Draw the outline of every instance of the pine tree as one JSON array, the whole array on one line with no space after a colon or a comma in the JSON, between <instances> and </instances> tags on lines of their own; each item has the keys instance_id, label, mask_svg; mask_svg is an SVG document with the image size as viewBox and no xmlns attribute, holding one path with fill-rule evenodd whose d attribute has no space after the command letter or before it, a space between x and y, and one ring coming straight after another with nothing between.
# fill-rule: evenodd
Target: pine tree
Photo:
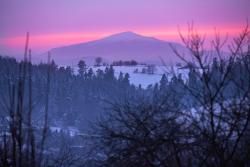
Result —
<instances>
[{"instance_id":1,"label":"pine tree","mask_svg":"<svg viewBox=\"0 0 250 167\"><path fill-rule=\"evenodd\" d=\"M78 69L79 67L78 72L81 77L85 76L84 75L85 72L86 74L86 69L87 69L85 61L81 60L80 60L78 64Z\"/></svg>"},{"instance_id":2,"label":"pine tree","mask_svg":"<svg viewBox=\"0 0 250 167\"><path fill-rule=\"evenodd\" d=\"M161 79L160 82L160 90L165 90L167 86L168 82L168 80L165 74L163 74Z\"/></svg>"},{"instance_id":3,"label":"pine tree","mask_svg":"<svg viewBox=\"0 0 250 167\"><path fill-rule=\"evenodd\" d=\"M130 77L128 73L126 73L123 79L123 83L126 85L129 85L129 77Z\"/></svg>"},{"instance_id":4,"label":"pine tree","mask_svg":"<svg viewBox=\"0 0 250 167\"><path fill-rule=\"evenodd\" d=\"M123 80L123 73L121 71L118 78L119 83L120 82L124 81Z\"/></svg>"},{"instance_id":5,"label":"pine tree","mask_svg":"<svg viewBox=\"0 0 250 167\"><path fill-rule=\"evenodd\" d=\"M110 68L106 67L105 72L105 78L106 80L111 81L115 79L113 66L108 67Z\"/></svg>"}]
</instances>

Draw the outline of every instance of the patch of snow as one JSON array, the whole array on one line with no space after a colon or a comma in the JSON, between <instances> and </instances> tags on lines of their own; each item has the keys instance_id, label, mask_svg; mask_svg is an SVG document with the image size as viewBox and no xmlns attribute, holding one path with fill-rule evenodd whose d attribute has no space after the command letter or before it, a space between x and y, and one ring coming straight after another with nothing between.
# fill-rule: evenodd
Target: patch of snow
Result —
<instances>
[{"instance_id":1,"label":"patch of snow","mask_svg":"<svg viewBox=\"0 0 250 167\"><path fill-rule=\"evenodd\" d=\"M142 69L147 67L144 65L139 65L135 66L113 66L115 73L115 77L117 77L118 78L121 71L124 74L128 73L130 77L129 79L130 83L138 87L140 84L142 88L146 88L148 86L152 84L153 85L157 83L161 80L163 74L166 74L169 80L174 76L172 74L171 76L172 70L176 75L181 74L183 79L186 80L188 75L188 70L186 69L180 69L177 67L170 67L160 66L156 66L156 70L154 74L141 73ZM92 66L88 68L92 68L95 73L98 69L100 69L104 71L106 67L105 66L95 67ZM137 68L139 72L137 73L134 72Z\"/></svg>"},{"instance_id":2,"label":"patch of snow","mask_svg":"<svg viewBox=\"0 0 250 167\"><path fill-rule=\"evenodd\" d=\"M79 130L75 127L72 127L70 126L62 129L61 127L52 126L49 128L52 133L58 133L62 132L68 134L72 137L73 137L79 134Z\"/></svg>"}]
</instances>

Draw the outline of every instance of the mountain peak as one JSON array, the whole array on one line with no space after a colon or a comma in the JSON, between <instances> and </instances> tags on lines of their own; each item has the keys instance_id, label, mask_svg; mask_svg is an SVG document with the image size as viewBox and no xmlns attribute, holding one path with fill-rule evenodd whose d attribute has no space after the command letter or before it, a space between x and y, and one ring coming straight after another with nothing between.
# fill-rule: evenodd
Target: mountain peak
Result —
<instances>
[{"instance_id":1,"label":"mountain peak","mask_svg":"<svg viewBox=\"0 0 250 167\"><path fill-rule=\"evenodd\" d=\"M125 31L123 32L122 32L115 34L112 35L119 35L132 36L142 36L138 34L131 31Z\"/></svg>"},{"instance_id":2,"label":"mountain peak","mask_svg":"<svg viewBox=\"0 0 250 167\"><path fill-rule=\"evenodd\" d=\"M124 32L123 32L111 35L105 38L104 37L105 41L108 41L115 42L120 41L124 41L139 40L152 40L155 38L147 37L143 36L138 34L131 31L126 31Z\"/></svg>"}]
</instances>

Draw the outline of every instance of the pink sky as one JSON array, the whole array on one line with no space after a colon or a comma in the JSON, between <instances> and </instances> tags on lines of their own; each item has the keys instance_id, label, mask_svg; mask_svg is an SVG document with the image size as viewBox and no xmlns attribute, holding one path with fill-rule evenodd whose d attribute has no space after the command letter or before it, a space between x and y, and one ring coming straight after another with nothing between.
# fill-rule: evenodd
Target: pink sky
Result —
<instances>
[{"instance_id":1,"label":"pink sky","mask_svg":"<svg viewBox=\"0 0 250 167\"><path fill-rule=\"evenodd\" d=\"M177 28L179 25L184 32L188 22L194 22L196 27L201 33L205 33L209 39L213 35L215 27L223 34L235 35L240 31L247 19L250 19L250 0L157 0L43 0L39 1L31 0L0 0L0 54L15 54L23 52L24 38L25 33L29 31L31 35L31 47L36 53L43 52L54 47L88 41L100 38L115 33L126 31L133 31L140 34L154 37L170 41L178 41L178 33Z\"/></svg>"}]
</instances>

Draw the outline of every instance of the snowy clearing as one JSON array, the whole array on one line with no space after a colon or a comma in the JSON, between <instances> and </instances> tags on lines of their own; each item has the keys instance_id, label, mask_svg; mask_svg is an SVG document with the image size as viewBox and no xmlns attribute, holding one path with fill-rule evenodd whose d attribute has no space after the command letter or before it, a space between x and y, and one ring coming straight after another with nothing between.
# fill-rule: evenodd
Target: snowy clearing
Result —
<instances>
[{"instance_id":1,"label":"snowy clearing","mask_svg":"<svg viewBox=\"0 0 250 167\"><path fill-rule=\"evenodd\" d=\"M148 88L146 87L152 84L152 85L158 83L161 79L162 75L165 74L167 75L169 80L172 78L173 74L174 71L175 75L181 74L183 79L186 80L188 73L188 69L179 69L179 67L173 67L159 66L155 66L155 70L154 74L152 74L142 73L142 69L148 67L145 65L138 65L136 66L113 66L113 68L115 72L115 77L119 77L120 72L124 73L122 74L128 73L130 77L129 79L131 84L132 84L138 87L140 84L142 88ZM94 66L89 66L88 69L91 68L92 68L95 73L98 69L105 70L106 66L102 66L98 67ZM78 74L78 67L75 67L74 69L74 73ZM135 73L135 70L138 69L138 73Z\"/></svg>"}]
</instances>

